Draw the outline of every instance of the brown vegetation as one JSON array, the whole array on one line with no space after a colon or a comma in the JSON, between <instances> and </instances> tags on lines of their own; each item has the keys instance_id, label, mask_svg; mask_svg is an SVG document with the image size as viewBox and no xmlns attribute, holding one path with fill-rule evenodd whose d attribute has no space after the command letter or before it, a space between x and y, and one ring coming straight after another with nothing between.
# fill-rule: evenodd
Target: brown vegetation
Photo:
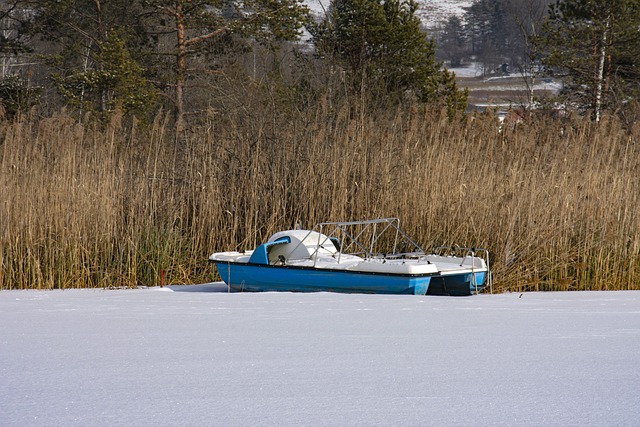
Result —
<instances>
[{"instance_id":1,"label":"brown vegetation","mask_svg":"<svg viewBox=\"0 0 640 427\"><path fill-rule=\"evenodd\" d=\"M324 103L306 113L284 113L278 108L239 109L223 113L219 111L192 128L183 145L177 146L168 119L161 115L146 129L134 124L121 125L117 117L105 128L77 122L64 113L42 119L28 115L0 123L0 289L95 287L158 285L163 269L169 283L193 283L217 279L206 258L212 251L251 248L274 232L301 222L306 226L322 221L398 216L405 230L425 246L455 244L489 248L497 291L600 289L640 289L640 132L624 130L613 120L595 125L587 120L562 123L545 118L501 130L492 116L469 116L451 121L446 114L417 108L367 116L351 105L329 107Z\"/></svg>"}]
</instances>

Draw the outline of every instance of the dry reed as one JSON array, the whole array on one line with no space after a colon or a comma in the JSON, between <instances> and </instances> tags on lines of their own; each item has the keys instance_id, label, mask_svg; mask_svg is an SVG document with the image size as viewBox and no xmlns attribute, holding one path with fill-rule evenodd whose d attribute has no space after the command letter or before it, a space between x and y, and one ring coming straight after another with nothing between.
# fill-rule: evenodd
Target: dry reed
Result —
<instances>
[{"instance_id":1,"label":"dry reed","mask_svg":"<svg viewBox=\"0 0 640 427\"><path fill-rule=\"evenodd\" d=\"M160 114L149 127L122 126L118 118L105 128L76 122L64 113L45 119L26 117L0 125L0 289L99 287L158 285L163 269L169 283L190 283L214 280L214 269L206 262L209 253L220 250L249 249L274 232L300 221L307 227L321 221L397 216L406 230L426 247L448 244L485 247L491 251L496 291L607 289L640 289L640 150L639 135L623 130L614 120L596 126L586 121L560 122L544 118L499 130L497 121L491 116L472 116L451 121L446 115L417 108L375 115L360 114L351 105L328 107L323 103L311 114L285 114L273 108L249 112L238 110L209 117L191 131L182 145L175 145L168 118Z\"/></svg>"}]
</instances>

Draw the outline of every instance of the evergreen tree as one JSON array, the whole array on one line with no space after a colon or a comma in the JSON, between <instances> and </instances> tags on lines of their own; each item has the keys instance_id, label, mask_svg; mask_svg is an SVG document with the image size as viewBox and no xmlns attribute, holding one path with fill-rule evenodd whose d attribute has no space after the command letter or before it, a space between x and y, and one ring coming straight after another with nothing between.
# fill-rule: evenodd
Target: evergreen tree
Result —
<instances>
[{"instance_id":1,"label":"evergreen tree","mask_svg":"<svg viewBox=\"0 0 640 427\"><path fill-rule=\"evenodd\" d=\"M292 40L298 37L303 24L308 18L308 9L303 5L301 0L250 0L246 1L230 0L143 0L147 17L145 21L151 32L158 34L168 34L174 38L170 49L158 53L171 55L176 59L172 68L171 85L174 89L174 100L177 134L181 133L184 126L184 117L186 112L185 95L189 72L188 59L210 46L222 42L227 42L231 36L250 37L265 42L276 40Z\"/></svg>"},{"instance_id":2,"label":"evergreen tree","mask_svg":"<svg viewBox=\"0 0 640 427\"><path fill-rule=\"evenodd\" d=\"M149 84L149 75L141 64L144 52L149 45L149 39L140 22L141 7L138 0L29 0L33 8L33 17L31 30L35 53L44 56L49 67L48 72L65 102L82 112L91 112L104 119L116 109L142 117L150 110L157 99L156 90Z\"/></svg>"},{"instance_id":3,"label":"evergreen tree","mask_svg":"<svg viewBox=\"0 0 640 427\"><path fill-rule=\"evenodd\" d=\"M466 36L470 43L470 52L475 55L478 61L484 63L486 70L493 71L500 65L504 63L511 65L513 69L526 69L529 56L529 44L528 37L536 32L544 17L547 6L552 0L475 0L466 10L464 17L466 24Z\"/></svg>"},{"instance_id":4,"label":"evergreen tree","mask_svg":"<svg viewBox=\"0 0 640 427\"><path fill-rule=\"evenodd\" d=\"M106 119L117 110L121 110L124 114L131 113L142 119L153 107L157 99L157 90L144 78L144 69L132 58L123 41L115 31L110 31L107 35L105 40L100 42L96 53L93 59L99 67L64 76L55 73L52 77L68 104L76 107L81 111L88 111L98 114L100 118Z\"/></svg>"},{"instance_id":5,"label":"evergreen tree","mask_svg":"<svg viewBox=\"0 0 640 427\"><path fill-rule=\"evenodd\" d=\"M38 35L45 45L42 50L46 49L50 64L63 73L73 73L79 70L83 71L95 67L93 58L111 30L115 30L127 44L127 49L138 57L142 49L149 41L145 29L141 24L140 18L142 11L138 0L40 0L34 8L35 19L32 28L33 35Z\"/></svg>"},{"instance_id":6,"label":"evergreen tree","mask_svg":"<svg viewBox=\"0 0 640 427\"><path fill-rule=\"evenodd\" d=\"M31 86L23 79L15 74L0 77L0 119L5 115L10 118L14 117L19 112L24 112L35 105L39 100L41 88Z\"/></svg>"},{"instance_id":7,"label":"evergreen tree","mask_svg":"<svg viewBox=\"0 0 640 427\"><path fill-rule=\"evenodd\" d=\"M490 4L488 0L475 0L465 11L465 19L467 27L467 36L471 44L471 53L475 55L483 54L490 42L491 25Z\"/></svg>"},{"instance_id":8,"label":"evergreen tree","mask_svg":"<svg viewBox=\"0 0 640 427\"><path fill-rule=\"evenodd\" d=\"M636 0L560 0L552 6L550 16L545 26L545 33L535 39L538 57L548 68L566 73L568 77L567 83L568 91L564 94L568 101L576 102L591 113L593 121L599 121L603 110L624 110L626 105L639 94L640 72L640 60L638 45L640 22L640 3Z\"/></svg>"},{"instance_id":9,"label":"evergreen tree","mask_svg":"<svg viewBox=\"0 0 640 427\"><path fill-rule=\"evenodd\" d=\"M514 35L509 32L510 28L508 24L514 19L509 10L509 0L476 0L466 11L467 30L469 38L472 42L472 52L485 64L485 68L492 71L508 60L511 53L509 46L514 40Z\"/></svg>"},{"instance_id":10,"label":"evergreen tree","mask_svg":"<svg viewBox=\"0 0 640 427\"><path fill-rule=\"evenodd\" d=\"M438 50L442 52L443 58L449 61L451 67L455 67L460 66L465 55L466 54L464 25L462 19L455 15L453 15L448 18L443 27L438 42Z\"/></svg>"},{"instance_id":11,"label":"evergreen tree","mask_svg":"<svg viewBox=\"0 0 640 427\"><path fill-rule=\"evenodd\" d=\"M446 105L451 113L466 109L467 92L458 90L453 76L435 60L435 45L420 29L420 22L415 14L417 7L413 0L334 0L326 19L312 29L313 42L319 54L336 61L345 68L352 91L360 94L367 93L379 100L386 98L396 103L409 92L425 103Z\"/></svg>"}]
</instances>

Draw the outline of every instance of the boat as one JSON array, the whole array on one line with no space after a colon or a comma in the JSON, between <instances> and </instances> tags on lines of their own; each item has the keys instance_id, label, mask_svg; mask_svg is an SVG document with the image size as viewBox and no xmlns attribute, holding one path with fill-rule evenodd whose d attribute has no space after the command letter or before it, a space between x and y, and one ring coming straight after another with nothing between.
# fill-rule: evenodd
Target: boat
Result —
<instances>
[{"instance_id":1,"label":"boat","mask_svg":"<svg viewBox=\"0 0 640 427\"><path fill-rule=\"evenodd\" d=\"M440 247L429 253L400 229L399 218L381 218L372 220L319 223L309 230L294 229L275 233L267 241L251 250L212 253L208 260L214 263L221 278L227 285L229 290L240 291L266 291L370 293L390 294L441 295L459 296L476 294L490 285L489 256L485 249L450 247Z\"/></svg>"}]
</instances>

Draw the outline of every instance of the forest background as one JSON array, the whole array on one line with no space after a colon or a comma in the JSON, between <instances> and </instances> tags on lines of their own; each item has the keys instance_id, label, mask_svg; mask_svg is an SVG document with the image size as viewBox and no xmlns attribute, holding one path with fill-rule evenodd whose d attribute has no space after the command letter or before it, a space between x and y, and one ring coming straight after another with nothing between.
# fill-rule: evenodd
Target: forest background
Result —
<instances>
[{"instance_id":1,"label":"forest background","mask_svg":"<svg viewBox=\"0 0 640 427\"><path fill-rule=\"evenodd\" d=\"M257 0L250 2L199 0L4 0L0 2L2 76L0 82L0 289L139 286L166 283L199 283L216 279L207 254L217 250L249 249L277 230L324 221L394 216L427 248L448 244L489 248L496 291L604 289L639 289L640 272L640 132L637 96L640 89L640 5L630 0L589 1L481 0L427 31L418 17L418 5L409 1L352 0L331 3L322 18L312 17L305 4L289 0ZM472 62L481 65L487 76L518 72L527 88L543 78L561 79L564 90L549 96L529 90L503 122L491 110L469 111L466 92L444 65L453 66Z\"/></svg>"}]
</instances>

